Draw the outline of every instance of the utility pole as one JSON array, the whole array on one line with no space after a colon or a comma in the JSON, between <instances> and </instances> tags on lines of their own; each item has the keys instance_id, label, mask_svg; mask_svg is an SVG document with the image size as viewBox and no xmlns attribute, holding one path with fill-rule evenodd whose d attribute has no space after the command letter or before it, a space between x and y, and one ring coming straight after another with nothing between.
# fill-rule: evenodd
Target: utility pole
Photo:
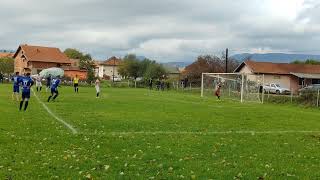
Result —
<instances>
[{"instance_id":1,"label":"utility pole","mask_svg":"<svg viewBox=\"0 0 320 180\"><path fill-rule=\"evenodd\" d=\"M226 50L226 58L225 56L226 60L225 59L226 63L225 61L226 66L225 69L225 73L228 73L228 47Z\"/></svg>"},{"instance_id":2,"label":"utility pole","mask_svg":"<svg viewBox=\"0 0 320 180\"><path fill-rule=\"evenodd\" d=\"M114 80L115 72L114 74L115 68L115 57L113 60L113 82L114 84Z\"/></svg>"}]
</instances>

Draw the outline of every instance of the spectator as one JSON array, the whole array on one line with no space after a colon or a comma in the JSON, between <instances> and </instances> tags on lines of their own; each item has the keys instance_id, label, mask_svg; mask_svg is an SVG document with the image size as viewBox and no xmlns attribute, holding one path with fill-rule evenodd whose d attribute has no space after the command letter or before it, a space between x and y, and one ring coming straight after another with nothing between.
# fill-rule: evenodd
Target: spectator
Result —
<instances>
[{"instance_id":1,"label":"spectator","mask_svg":"<svg viewBox=\"0 0 320 180\"><path fill-rule=\"evenodd\" d=\"M188 80L187 76L186 78L185 76L184 83L184 88L187 88Z\"/></svg>"},{"instance_id":2,"label":"spectator","mask_svg":"<svg viewBox=\"0 0 320 180\"><path fill-rule=\"evenodd\" d=\"M165 88L165 84L164 80L161 80L161 82L160 87L163 92Z\"/></svg>"},{"instance_id":3,"label":"spectator","mask_svg":"<svg viewBox=\"0 0 320 180\"><path fill-rule=\"evenodd\" d=\"M0 83L3 83L3 79L4 77L2 72L0 72Z\"/></svg>"},{"instance_id":4,"label":"spectator","mask_svg":"<svg viewBox=\"0 0 320 180\"><path fill-rule=\"evenodd\" d=\"M158 92L160 89L161 83L159 78L156 82L156 88Z\"/></svg>"},{"instance_id":5,"label":"spectator","mask_svg":"<svg viewBox=\"0 0 320 180\"><path fill-rule=\"evenodd\" d=\"M148 81L149 89L152 90L153 82L152 78L151 77Z\"/></svg>"},{"instance_id":6,"label":"spectator","mask_svg":"<svg viewBox=\"0 0 320 180\"><path fill-rule=\"evenodd\" d=\"M170 82L168 81L166 81L166 84L167 90L170 90Z\"/></svg>"}]
</instances>

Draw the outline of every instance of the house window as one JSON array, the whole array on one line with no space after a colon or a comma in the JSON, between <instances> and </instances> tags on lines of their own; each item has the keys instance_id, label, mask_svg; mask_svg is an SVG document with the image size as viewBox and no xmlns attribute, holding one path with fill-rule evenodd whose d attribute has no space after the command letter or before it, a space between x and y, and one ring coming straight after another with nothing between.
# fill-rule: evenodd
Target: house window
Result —
<instances>
[{"instance_id":1,"label":"house window","mask_svg":"<svg viewBox=\"0 0 320 180\"><path fill-rule=\"evenodd\" d=\"M312 84L320 84L320 79L312 79Z\"/></svg>"},{"instance_id":2,"label":"house window","mask_svg":"<svg viewBox=\"0 0 320 180\"><path fill-rule=\"evenodd\" d=\"M281 76L274 76L274 79L281 79Z\"/></svg>"},{"instance_id":3,"label":"house window","mask_svg":"<svg viewBox=\"0 0 320 180\"><path fill-rule=\"evenodd\" d=\"M299 78L299 85L302 86L306 83L305 82L304 78Z\"/></svg>"}]
</instances>

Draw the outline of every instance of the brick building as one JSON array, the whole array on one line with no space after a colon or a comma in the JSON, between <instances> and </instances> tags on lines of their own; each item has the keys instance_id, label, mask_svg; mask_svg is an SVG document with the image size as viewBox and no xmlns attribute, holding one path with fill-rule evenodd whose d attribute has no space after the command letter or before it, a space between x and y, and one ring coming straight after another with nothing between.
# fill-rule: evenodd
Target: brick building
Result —
<instances>
[{"instance_id":1,"label":"brick building","mask_svg":"<svg viewBox=\"0 0 320 180\"><path fill-rule=\"evenodd\" d=\"M13 57L15 60L14 67L14 71L23 74L29 72L32 74L37 74L44 69L55 67L59 67L65 70L65 77L73 77L77 74L79 76L83 79L87 78L87 73L85 70L81 70L78 66L77 60L70 60L65 54L61 52L59 48L49 47L36 46L28 45L20 45L15 53Z\"/></svg>"},{"instance_id":2,"label":"brick building","mask_svg":"<svg viewBox=\"0 0 320 180\"><path fill-rule=\"evenodd\" d=\"M15 72L19 72L22 74L28 72L32 74L37 74L42 70L47 68L56 67L71 66L71 62L68 57L57 48L49 47L34 46L26 45L20 45L15 53L13 57L15 60Z\"/></svg>"}]
</instances>

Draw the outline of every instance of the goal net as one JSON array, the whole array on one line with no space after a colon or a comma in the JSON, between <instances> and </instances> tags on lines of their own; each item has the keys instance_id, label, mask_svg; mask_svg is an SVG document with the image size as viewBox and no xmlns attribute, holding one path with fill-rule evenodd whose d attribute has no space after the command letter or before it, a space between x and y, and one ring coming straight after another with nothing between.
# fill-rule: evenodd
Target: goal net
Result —
<instances>
[{"instance_id":1,"label":"goal net","mask_svg":"<svg viewBox=\"0 0 320 180\"><path fill-rule=\"evenodd\" d=\"M213 96L220 85L220 95L222 99L228 99L237 100L243 102L263 102L263 87L262 89L264 79L263 75L240 74L238 73L202 73L201 92L202 97L206 96L208 97Z\"/></svg>"}]
</instances>

